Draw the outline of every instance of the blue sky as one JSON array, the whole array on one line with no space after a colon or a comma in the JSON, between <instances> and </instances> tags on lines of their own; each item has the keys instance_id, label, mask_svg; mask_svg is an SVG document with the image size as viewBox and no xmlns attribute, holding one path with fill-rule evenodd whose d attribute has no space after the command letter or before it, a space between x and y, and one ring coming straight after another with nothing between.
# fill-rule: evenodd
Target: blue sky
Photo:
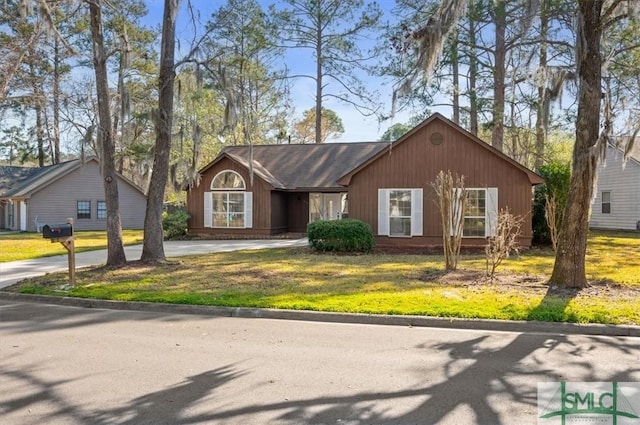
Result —
<instances>
[{"instance_id":1,"label":"blue sky","mask_svg":"<svg viewBox=\"0 0 640 425\"><path fill-rule=\"evenodd\" d=\"M336 101L328 100L325 105L336 112L342 119L346 131L337 141L371 141L378 140L381 134L393 123L404 122L408 120L409 116L407 112L400 112L394 119L379 123L376 117L364 117L351 106ZM303 111L314 107L315 83L312 79L300 78L292 81L293 104L295 108L294 119L300 117ZM314 74L315 64L310 52L298 51L291 53L286 56L285 60L289 69L299 73ZM386 114L391 111L392 81L367 76L366 83L380 93L380 102L384 104ZM186 9L187 1L181 0L182 9L178 17L177 36L185 40L192 39L194 30L189 21L189 14ZM227 2L223 0L191 0L192 8L199 12L204 23L208 20L212 12ZM150 15L143 22L148 25L161 25L164 0L146 0ZM389 18L388 12L395 4L395 0L382 0L378 2L385 12L385 20ZM278 1L260 1L265 7Z\"/></svg>"}]
</instances>

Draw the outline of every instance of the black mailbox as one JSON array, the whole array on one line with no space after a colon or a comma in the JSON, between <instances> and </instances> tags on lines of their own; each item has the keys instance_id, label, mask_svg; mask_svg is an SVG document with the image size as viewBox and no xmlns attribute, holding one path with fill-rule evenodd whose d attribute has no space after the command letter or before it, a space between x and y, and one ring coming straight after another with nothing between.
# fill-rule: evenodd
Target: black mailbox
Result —
<instances>
[{"instance_id":1,"label":"black mailbox","mask_svg":"<svg viewBox=\"0 0 640 425\"><path fill-rule=\"evenodd\" d=\"M53 239L71 237L73 234L72 224L65 223L63 224L50 224L52 225L47 224L43 226L42 230L43 234L43 238Z\"/></svg>"}]
</instances>

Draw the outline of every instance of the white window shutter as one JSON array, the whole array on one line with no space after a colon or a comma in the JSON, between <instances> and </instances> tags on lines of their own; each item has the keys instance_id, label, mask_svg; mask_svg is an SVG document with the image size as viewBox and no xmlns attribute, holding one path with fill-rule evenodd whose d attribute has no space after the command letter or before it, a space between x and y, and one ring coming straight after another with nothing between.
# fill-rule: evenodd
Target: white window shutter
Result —
<instances>
[{"instance_id":1,"label":"white window shutter","mask_svg":"<svg viewBox=\"0 0 640 425\"><path fill-rule=\"evenodd\" d=\"M378 235L389 235L389 211L388 201L389 193L388 189L378 189Z\"/></svg>"},{"instance_id":2,"label":"white window shutter","mask_svg":"<svg viewBox=\"0 0 640 425\"><path fill-rule=\"evenodd\" d=\"M487 188L486 205L485 233L485 236L496 236L498 220L498 188Z\"/></svg>"},{"instance_id":3,"label":"white window shutter","mask_svg":"<svg viewBox=\"0 0 640 425\"><path fill-rule=\"evenodd\" d=\"M253 207L252 196L252 192L244 192L244 228L252 228L252 217Z\"/></svg>"},{"instance_id":4,"label":"white window shutter","mask_svg":"<svg viewBox=\"0 0 640 425\"><path fill-rule=\"evenodd\" d=\"M411 236L422 236L423 232L423 189L411 189Z\"/></svg>"},{"instance_id":5,"label":"white window shutter","mask_svg":"<svg viewBox=\"0 0 640 425\"><path fill-rule=\"evenodd\" d=\"M213 227L213 222L212 218L213 210L212 212L213 204L212 192L204 192L204 227Z\"/></svg>"},{"instance_id":6,"label":"white window shutter","mask_svg":"<svg viewBox=\"0 0 640 425\"><path fill-rule=\"evenodd\" d=\"M454 188L452 201L450 207L450 215L449 232L450 236L454 236L455 230L458 226L463 227L463 224L460 224L460 220L464 220L464 211L462 211L462 207L458 201L461 195L462 189L458 188Z\"/></svg>"}]
</instances>

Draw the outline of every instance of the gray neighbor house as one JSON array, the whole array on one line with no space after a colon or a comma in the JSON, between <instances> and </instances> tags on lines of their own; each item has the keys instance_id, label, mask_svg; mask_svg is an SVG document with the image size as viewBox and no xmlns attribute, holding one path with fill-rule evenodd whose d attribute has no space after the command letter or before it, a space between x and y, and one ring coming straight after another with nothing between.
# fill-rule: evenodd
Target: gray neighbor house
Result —
<instances>
[{"instance_id":1,"label":"gray neighbor house","mask_svg":"<svg viewBox=\"0 0 640 425\"><path fill-rule=\"evenodd\" d=\"M597 183L591 208L590 227L596 229L627 230L635 230L640 231L640 144L637 140L626 162L624 158L624 154L621 149L611 145L607 147L606 160L598 165L597 174Z\"/></svg>"},{"instance_id":2,"label":"gray neighbor house","mask_svg":"<svg viewBox=\"0 0 640 425\"><path fill-rule=\"evenodd\" d=\"M64 223L67 218L73 218L75 230L105 230L107 217L103 186L99 163L95 156L84 160L78 159L43 167L0 166L0 229L24 231L41 231L42 225L50 223ZM146 196L142 190L123 176L117 175L122 225L125 229L143 229L146 203Z\"/></svg>"}]
</instances>

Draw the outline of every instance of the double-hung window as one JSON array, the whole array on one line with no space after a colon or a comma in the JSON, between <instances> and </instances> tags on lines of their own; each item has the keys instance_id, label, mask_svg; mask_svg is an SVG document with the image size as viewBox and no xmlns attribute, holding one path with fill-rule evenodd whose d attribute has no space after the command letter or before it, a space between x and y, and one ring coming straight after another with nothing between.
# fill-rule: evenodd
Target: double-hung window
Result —
<instances>
[{"instance_id":1,"label":"double-hung window","mask_svg":"<svg viewBox=\"0 0 640 425\"><path fill-rule=\"evenodd\" d=\"M395 237L401 237L422 236L423 222L423 189L378 189L378 235L383 235Z\"/></svg>"},{"instance_id":2,"label":"double-hung window","mask_svg":"<svg viewBox=\"0 0 640 425\"><path fill-rule=\"evenodd\" d=\"M611 214L611 192L609 191L602 191L601 196L601 213L604 214Z\"/></svg>"},{"instance_id":3,"label":"double-hung window","mask_svg":"<svg viewBox=\"0 0 640 425\"><path fill-rule=\"evenodd\" d=\"M235 171L228 170L218 173L213 179L210 187L211 191L204 194L204 226L216 228L250 228L252 225L252 193L246 191L246 186L243 178Z\"/></svg>"},{"instance_id":4,"label":"double-hung window","mask_svg":"<svg viewBox=\"0 0 640 425\"><path fill-rule=\"evenodd\" d=\"M496 232L498 209L498 193L497 188L483 188L481 189L465 189L467 196L466 207L464 211L463 233L463 237L485 237L494 236Z\"/></svg>"},{"instance_id":5,"label":"double-hung window","mask_svg":"<svg viewBox=\"0 0 640 425\"><path fill-rule=\"evenodd\" d=\"M79 200L81 201L77 201L77 219L91 219L91 201Z\"/></svg>"},{"instance_id":6,"label":"double-hung window","mask_svg":"<svg viewBox=\"0 0 640 425\"><path fill-rule=\"evenodd\" d=\"M107 214L106 201L97 201L96 206L96 218L99 219L105 219L107 218Z\"/></svg>"}]
</instances>

